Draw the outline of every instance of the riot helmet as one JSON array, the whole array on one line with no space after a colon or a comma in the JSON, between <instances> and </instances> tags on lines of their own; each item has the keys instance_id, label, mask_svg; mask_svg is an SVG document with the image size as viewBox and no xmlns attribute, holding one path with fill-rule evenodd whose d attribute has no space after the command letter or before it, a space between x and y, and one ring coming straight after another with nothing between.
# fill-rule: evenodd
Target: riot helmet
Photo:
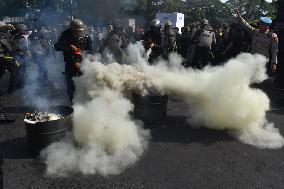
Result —
<instances>
[{"instance_id":1,"label":"riot helmet","mask_svg":"<svg viewBox=\"0 0 284 189\"><path fill-rule=\"evenodd\" d=\"M85 25L82 20L78 19L74 19L70 22L69 27L70 29L73 33L74 34L77 36L83 36L84 32L86 28Z\"/></svg>"},{"instance_id":2,"label":"riot helmet","mask_svg":"<svg viewBox=\"0 0 284 189\"><path fill-rule=\"evenodd\" d=\"M26 25L24 24L20 24L16 26L16 29L22 31L27 30L28 29Z\"/></svg>"},{"instance_id":3,"label":"riot helmet","mask_svg":"<svg viewBox=\"0 0 284 189\"><path fill-rule=\"evenodd\" d=\"M85 25L82 20L78 19L74 19L70 22L69 27L70 29L74 31L76 30L77 31L84 31L85 29Z\"/></svg>"},{"instance_id":4,"label":"riot helmet","mask_svg":"<svg viewBox=\"0 0 284 189\"><path fill-rule=\"evenodd\" d=\"M150 27L153 28L159 28L160 30L161 26L160 20L156 19L153 19L150 23Z\"/></svg>"},{"instance_id":5,"label":"riot helmet","mask_svg":"<svg viewBox=\"0 0 284 189\"><path fill-rule=\"evenodd\" d=\"M43 28L39 31L39 37L42 39L48 39L49 35L49 31L47 29Z\"/></svg>"},{"instance_id":6,"label":"riot helmet","mask_svg":"<svg viewBox=\"0 0 284 189\"><path fill-rule=\"evenodd\" d=\"M170 20L166 22L164 26L165 29L170 29L172 26L172 22Z\"/></svg>"},{"instance_id":7,"label":"riot helmet","mask_svg":"<svg viewBox=\"0 0 284 189\"><path fill-rule=\"evenodd\" d=\"M111 24L107 25L106 29L108 32L112 32L113 30L113 26L114 25Z\"/></svg>"},{"instance_id":8,"label":"riot helmet","mask_svg":"<svg viewBox=\"0 0 284 189\"><path fill-rule=\"evenodd\" d=\"M16 30L23 35L27 35L28 33L28 27L24 24L20 24L16 26Z\"/></svg>"},{"instance_id":9,"label":"riot helmet","mask_svg":"<svg viewBox=\"0 0 284 189\"><path fill-rule=\"evenodd\" d=\"M0 28L6 27L6 24L4 22L0 21Z\"/></svg>"},{"instance_id":10,"label":"riot helmet","mask_svg":"<svg viewBox=\"0 0 284 189\"><path fill-rule=\"evenodd\" d=\"M208 25L209 25L209 23L207 19L203 19L201 23L202 23L203 26Z\"/></svg>"}]
</instances>

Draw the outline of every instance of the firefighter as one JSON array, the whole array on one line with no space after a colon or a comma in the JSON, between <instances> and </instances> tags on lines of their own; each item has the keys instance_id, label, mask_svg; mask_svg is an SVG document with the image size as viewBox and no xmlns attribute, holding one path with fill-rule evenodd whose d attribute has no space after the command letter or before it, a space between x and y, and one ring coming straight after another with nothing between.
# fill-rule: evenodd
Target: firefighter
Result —
<instances>
[{"instance_id":1,"label":"firefighter","mask_svg":"<svg viewBox=\"0 0 284 189\"><path fill-rule=\"evenodd\" d=\"M151 49L151 52L149 56L149 63L152 64L156 58L157 60L157 58L162 55L162 50L163 52L162 45L162 40L161 25L159 20L157 19L155 19L150 22L150 30L145 33L142 37L145 49L147 50Z\"/></svg>"},{"instance_id":2,"label":"firefighter","mask_svg":"<svg viewBox=\"0 0 284 189\"><path fill-rule=\"evenodd\" d=\"M201 23L201 27L195 34L193 38L193 44L195 44L195 48L193 57L192 62L193 67L199 69L201 69L207 65L214 58L211 49L213 44L214 45L216 43L216 39L215 34L212 28L209 24L208 20L204 19L203 19Z\"/></svg>"},{"instance_id":3,"label":"firefighter","mask_svg":"<svg viewBox=\"0 0 284 189\"><path fill-rule=\"evenodd\" d=\"M84 33L85 29L85 26L83 22L79 19L73 19L70 23L69 28L63 32L58 41L54 46L54 48L58 51L62 51L64 56L65 66L65 78L67 89L67 93L71 102L72 102L73 98L73 94L75 90L74 81L73 83L73 78L82 74L80 70L80 64L83 58L82 54L80 53L92 53L92 41L90 37Z\"/></svg>"},{"instance_id":4,"label":"firefighter","mask_svg":"<svg viewBox=\"0 0 284 189\"><path fill-rule=\"evenodd\" d=\"M10 80L9 85L8 92L13 92L18 86L18 85L19 65L17 64L12 56L12 48L8 40L9 36L7 29L7 25L3 22L0 21L0 78L5 74L6 70L10 72Z\"/></svg>"},{"instance_id":5,"label":"firefighter","mask_svg":"<svg viewBox=\"0 0 284 189\"><path fill-rule=\"evenodd\" d=\"M240 23L252 36L252 42L251 53L256 54L260 54L264 56L268 59L269 59L269 63L267 65L268 69L268 73L273 74L276 70L277 61L278 45L278 39L277 35L269 30L270 25L272 24L272 20L270 18L266 17L262 17L260 18L259 29L257 29L249 25L242 17L239 11L237 9L236 12L237 18Z\"/></svg>"}]
</instances>

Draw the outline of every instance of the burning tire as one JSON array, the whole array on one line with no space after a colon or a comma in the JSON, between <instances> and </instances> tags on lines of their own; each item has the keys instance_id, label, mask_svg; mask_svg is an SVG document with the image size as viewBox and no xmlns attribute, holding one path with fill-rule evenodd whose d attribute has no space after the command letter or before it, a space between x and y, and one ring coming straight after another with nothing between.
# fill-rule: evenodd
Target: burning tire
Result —
<instances>
[{"instance_id":1,"label":"burning tire","mask_svg":"<svg viewBox=\"0 0 284 189\"><path fill-rule=\"evenodd\" d=\"M52 143L57 141L61 139L65 136L67 130L72 128L71 113L72 115L73 110L71 107L63 106L58 106L56 107L50 107L42 111L46 111L48 112L27 113L25 119L25 127L30 147L33 154L37 156L42 149L46 147ZM48 116L58 116L51 118Z\"/></svg>"}]
</instances>

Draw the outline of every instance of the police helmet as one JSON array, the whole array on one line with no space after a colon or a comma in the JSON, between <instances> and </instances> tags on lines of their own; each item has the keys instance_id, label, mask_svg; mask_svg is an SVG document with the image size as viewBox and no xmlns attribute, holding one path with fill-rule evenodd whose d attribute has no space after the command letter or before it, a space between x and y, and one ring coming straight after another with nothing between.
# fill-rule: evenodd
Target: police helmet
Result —
<instances>
[{"instance_id":1,"label":"police helmet","mask_svg":"<svg viewBox=\"0 0 284 189\"><path fill-rule=\"evenodd\" d=\"M209 23L207 19L203 19L202 21L202 25L209 25Z\"/></svg>"},{"instance_id":2,"label":"police helmet","mask_svg":"<svg viewBox=\"0 0 284 189\"><path fill-rule=\"evenodd\" d=\"M47 29L43 28L39 31L39 34L41 36L39 37L44 38L48 37L49 31Z\"/></svg>"},{"instance_id":3,"label":"police helmet","mask_svg":"<svg viewBox=\"0 0 284 189\"><path fill-rule=\"evenodd\" d=\"M70 23L69 27L71 30L84 31L85 29L85 25L82 20L78 19L73 19Z\"/></svg>"},{"instance_id":4,"label":"police helmet","mask_svg":"<svg viewBox=\"0 0 284 189\"><path fill-rule=\"evenodd\" d=\"M156 19L154 19L150 22L150 26L153 27L160 28L161 26L160 20Z\"/></svg>"},{"instance_id":5,"label":"police helmet","mask_svg":"<svg viewBox=\"0 0 284 189\"><path fill-rule=\"evenodd\" d=\"M164 27L167 28L171 28L172 26L172 22L170 20L166 22Z\"/></svg>"},{"instance_id":6,"label":"police helmet","mask_svg":"<svg viewBox=\"0 0 284 189\"><path fill-rule=\"evenodd\" d=\"M15 27L11 24L6 24L7 29L11 30L15 30Z\"/></svg>"},{"instance_id":7,"label":"police helmet","mask_svg":"<svg viewBox=\"0 0 284 189\"><path fill-rule=\"evenodd\" d=\"M19 30L24 31L22 30L27 30L28 29L26 25L24 24L20 24L16 26L16 29Z\"/></svg>"},{"instance_id":8,"label":"police helmet","mask_svg":"<svg viewBox=\"0 0 284 189\"><path fill-rule=\"evenodd\" d=\"M107 26L107 30L111 32L112 30L113 32L113 26L114 25L110 24Z\"/></svg>"},{"instance_id":9,"label":"police helmet","mask_svg":"<svg viewBox=\"0 0 284 189\"><path fill-rule=\"evenodd\" d=\"M0 27L5 27L7 25L2 21L0 21Z\"/></svg>"}]
</instances>

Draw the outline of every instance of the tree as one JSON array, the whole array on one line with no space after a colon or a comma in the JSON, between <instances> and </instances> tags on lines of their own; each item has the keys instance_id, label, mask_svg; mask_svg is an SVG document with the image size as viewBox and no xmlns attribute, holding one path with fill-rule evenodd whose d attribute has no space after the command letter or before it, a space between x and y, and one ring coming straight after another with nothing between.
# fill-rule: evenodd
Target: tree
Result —
<instances>
[{"instance_id":1,"label":"tree","mask_svg":"<svg viewBox=\"0 0 284 189\"><path fill-rule=\"evenodd\" d=\"M273 3L269 3L264 0L230 0L225 3L229 6L231 12L233 13L235 8L237 8L238 7L243 14L246 19L249 20L253 20L265 15L266 16L272 16L276 14L275 0Z\"/></svg>"},{"instance_id":2,"label":"tree","mask_svg":"<svg viewBox=\"0 0 284 189\"><path fill-rule=\"evenodd\" d=\"M92 21L103 18L109 20L119 17L142 17L147 21L148 21L154 18L157 12L180 12L185 14L186 23L197 21L203 18L207 18L212 23L229 22L233 20L234 8L239 7L244 16L247 20L253 20L262 15L266 15L270 16L275 15L276 11L275 4L275 0L273 0L273 3L268 3L264 0L229 0L225 3L223 3L219 0L142 0L72 0L74 7L71 11L71 0L24 0L20 1L16 0L0 0L0 16L23 16L28 13L38 19L40 18L37 14L39 9L42 12L55 12L64 17L71 14L73 9L74 16Z\"/></svg>"}]
</instances>

